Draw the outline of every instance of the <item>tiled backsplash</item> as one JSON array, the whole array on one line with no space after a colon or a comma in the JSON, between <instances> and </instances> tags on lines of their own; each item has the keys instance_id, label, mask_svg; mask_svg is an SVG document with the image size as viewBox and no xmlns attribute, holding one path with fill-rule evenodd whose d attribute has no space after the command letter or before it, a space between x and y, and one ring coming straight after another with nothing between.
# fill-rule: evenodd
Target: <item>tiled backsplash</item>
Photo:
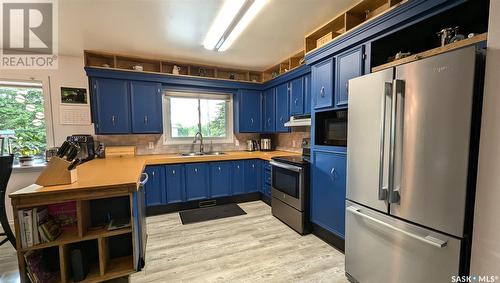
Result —
<instances>
[{"instance_id":1,"label":"tiled backsplash","mask_svg":"<svg viewBox=\"0 0 500 283\"><path fill-rule=\"evenodd\" d=\"M290 133L281 133L273 135L274 140L273 142L277 150L281 150L297 152L302 152L301 143L303 138L310 138L310 127L293 127Z\"/></svg>"},{"instance_id":2,"label":"tiled backsplash","mask_svg":"<svg viewBox=\"0 0 500 283\"><path fill-rule=\"evenodd\" d=\"M198 150L199 142L195 145L191 144L183 145L164 145L162 135L99 135L95 137L97 141L102 142L107 146L124 146L135 145L137 148L137 154L139 155L187 152ZM271 137L273 139L273 143L278 150L284 150L288 151L301 152L301 142L303 138L308 138L310 134L309 128L296 128L290 133L273 134ZM258 139L260 138L259 134L236 134L234 137L235 141L233 143L223 144L215 144L211 145L210 142L205 142L204 147L206 151L223 151L246 150L246 141L250 139ZM153 149L149 149L149 142L153 143Z\"/></svg>"},{"instance_id":3,"label":"tiled backsplash","mask_svg":"<svg viewBox=\"0 0 500 283\"><path fill-rule=\"evenodd\" d=\"M114 146L135 145L137 148L137 155L158 154L188 152L193 151L193 145L195 150L198 150L199 142L195 145L194 144L178 145L164 145L162 135L99 135L95 137L99 142L103 142L107 146ZM204 147L206 151L223 151L246 150L246 140L258 138L259 134L237 134L234 138L235 142L226 144L213 144L211 149L211 143L205 141ZM149 143L153 141L154 147L153 149L149 149ZM239 142L239 146L235 145Z\"/></svg>"}]
</instances>

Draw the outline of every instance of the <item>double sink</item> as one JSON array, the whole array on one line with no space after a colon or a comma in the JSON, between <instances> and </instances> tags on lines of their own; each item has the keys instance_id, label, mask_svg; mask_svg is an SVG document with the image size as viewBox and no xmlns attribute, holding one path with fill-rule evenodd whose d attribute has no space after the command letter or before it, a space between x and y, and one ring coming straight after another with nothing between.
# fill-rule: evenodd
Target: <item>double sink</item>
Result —
<instances>
[{"instance_id":1,"label":"double sink","mask_svg":"<svg viewBox=\"0 0 500 283\"><path fill-rule=\"evenodd\" d=\"M224 155L227 153L223 152L190 152L188 153L180 153L179 155L186 157L191 156L213 156Z\"/></svg>"}]
</instances>

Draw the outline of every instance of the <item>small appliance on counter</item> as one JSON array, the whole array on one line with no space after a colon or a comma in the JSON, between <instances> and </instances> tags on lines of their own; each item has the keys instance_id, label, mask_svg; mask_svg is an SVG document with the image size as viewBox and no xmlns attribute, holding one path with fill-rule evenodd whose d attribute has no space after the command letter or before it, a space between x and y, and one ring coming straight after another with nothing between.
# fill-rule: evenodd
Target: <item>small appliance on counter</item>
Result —
<instances>
[{"instance_id":1,"label":"small appliance on counter","mask_svg":"<svg viewBox=\"0 0 500 283\"><path fill-rule=\"evenodd\" d=\"M93 137L90 135L85 135L78 134L70 136L67 137L67 141L77 145L79 146L78 159L80 159L82 163L83 162L91 160L95 158L95 154L94 141Z\"/></svg>"},{"instance_id":2,"label":"small appliance on counter","mask_svg":"<svg viewBox=\"0 0 500 283\"><path fill-rule=\"evenodd\" d=\"M272 196L271 200L272 214L300 234L306 234L310 232L309 215L309 180L310 152L309 139L303 139L302 144L302 155L273 157L271 163L271 172Z\"/></svg>"},{"instance_id":3,"label":"small appliance on counter","mask_svg":"<svg viewBox=\"0 0 500 283\"><path fill-rule=\"evenodd\" d=\"M247 147L246 151L252 152L253 151L258 151L259 149L259 145L257 141L255 140L247 140Z\"/></svg>"},{"instance_id":4,"label":"small appliance on counter","mask_svg":"<svg viewBox=\"0 0 500 283\"><path fill-rule=\"evenodd\" d=\"M273 150L272 146L272 142L271 138L262 138L260 141L260 150L263 151L271 151Z\"/></svg>"}]
</instances>

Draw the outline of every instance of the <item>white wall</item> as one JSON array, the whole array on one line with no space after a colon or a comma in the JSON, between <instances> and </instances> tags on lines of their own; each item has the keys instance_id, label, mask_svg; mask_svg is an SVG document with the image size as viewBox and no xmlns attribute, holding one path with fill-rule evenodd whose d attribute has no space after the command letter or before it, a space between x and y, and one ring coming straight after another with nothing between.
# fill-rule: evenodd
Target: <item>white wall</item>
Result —
<instances>
[{"instance_id":1,"label":"white wall","mask_svg":"<svg viewBox=\"0 0 500 283\"><path fill-rule=\"evenodd\" d=\"M84 66L83 57L76 57L60 56L58 69L54 70L0 70L0 79L8 80L10 79L25 80L32 79L40 81L43 83L44 94L46 102L45 112L49 129L47 138L49 146L58 146L65 140L66 136L77 133L82 134L94 134L93 129L91 125L62 125L59 120L60 100L60 90L61 86L72 87L87 88L88 94L88 82L87 77L83 68ZM24 169L20 170L15 170L12 175L7 188L7 193L10 193L33 183L39 174L40 170L32 169ZM11 218L10 198L6 201L9 220ZM90 111L90 107L88 105L85 110Z\"/></svg>"},{"instance_id":2,"label":"white wall","mask_svg":"<svg viewBox=\"0 0 500 283\"><path fill-rule=\"evenodd\" d=\"M490 1L490 12L488 38L488 45L483 110L477 187L475 210L471 274L480 275L493 275L500 276L500 160L500 45L500 1Z\"/></svg>"}]
</instances>

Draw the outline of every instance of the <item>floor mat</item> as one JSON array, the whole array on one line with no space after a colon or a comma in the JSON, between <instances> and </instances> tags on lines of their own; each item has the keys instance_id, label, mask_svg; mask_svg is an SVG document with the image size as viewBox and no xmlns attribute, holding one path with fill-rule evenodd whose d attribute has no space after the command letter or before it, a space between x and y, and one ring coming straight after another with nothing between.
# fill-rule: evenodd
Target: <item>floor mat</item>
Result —
<instances>
[{"instance_id":1,"label":"floor mat","mask_svg":"<svg viewBox=\"0 0 500 283\"><path fill-rule=\"evenodd\" d=\"M247 213L237 205L238 204L232 204L222 205L204 208L201 208L179 212L181 220L184 225L193 223L206 221L224 218L242 215L244 215Z\"/></svg>"}]
</instances>

